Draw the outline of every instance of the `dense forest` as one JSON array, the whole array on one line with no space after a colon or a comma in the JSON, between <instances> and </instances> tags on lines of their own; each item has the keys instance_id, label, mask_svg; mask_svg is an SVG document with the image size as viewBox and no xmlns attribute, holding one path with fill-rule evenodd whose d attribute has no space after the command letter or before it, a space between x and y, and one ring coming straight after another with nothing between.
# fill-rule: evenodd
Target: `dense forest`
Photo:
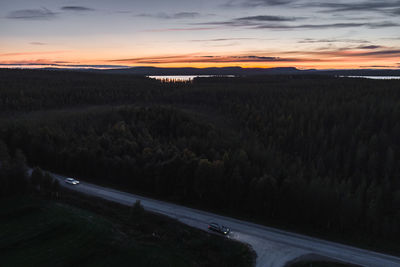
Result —
<instances>
[{"instance_id":1,"label":"dense forest","mask_svg":"<svg viewBox=\"0 0 400 267\"><path fill-rule=\"evenodd\" d=\"M381 240L394 243L400 236L400 82L341 78L326 76L282 76L227 78L199 78L187 83L164 83L141 77L77 72L10 70L0 70L0 137L11 150L22 150L30 164L91 181L184 204L252 219L260 222L295 226L296 229L309 229L368 240L372 243Z\"/></svg>"}]
</instances>

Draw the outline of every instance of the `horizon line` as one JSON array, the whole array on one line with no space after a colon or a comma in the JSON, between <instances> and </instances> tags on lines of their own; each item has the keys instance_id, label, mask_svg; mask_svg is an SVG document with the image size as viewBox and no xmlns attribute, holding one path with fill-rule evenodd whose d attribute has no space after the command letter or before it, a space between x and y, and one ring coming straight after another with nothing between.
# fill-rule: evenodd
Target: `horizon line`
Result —
<instances>
[{"instance_id":1,"label":"horizon line","mask_svg":"<svg viewBox=\"0 0 400 267\"><path fill-rule=\"evenodd\" d=\"M30 69L28 70L36 69L40 70L51 69L56 69L63 70L61 69L72 70L120 70L140 68L168 69L176 70L179 69L196 69L200 70L213 69L227 69L232 68L245 69L243 70L250 69L270 70L275 69L294 69L300 71L308 71L312 70L319 71L329 71L352 70L387 70L400 71L400 67L379 66L363 67L363 66L352 68L301 68L294 66L270 67L249 67L233 65L231 66L225 66L217 67L219 66L201 67L186 66L178 67L160 67L151 65L147 66L137 66L115 65L89 65L85 64L81 65L76 64L76 65L46 64L0 64L0 69Z\"/></svg>"}]
</instances>

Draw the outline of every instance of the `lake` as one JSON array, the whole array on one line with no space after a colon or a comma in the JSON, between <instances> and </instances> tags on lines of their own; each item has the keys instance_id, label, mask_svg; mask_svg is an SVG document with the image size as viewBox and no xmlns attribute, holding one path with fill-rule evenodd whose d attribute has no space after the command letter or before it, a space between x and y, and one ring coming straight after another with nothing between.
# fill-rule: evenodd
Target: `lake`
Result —
<instances>
[{"instance_id":1,"label":"lake","mask_svg":"<svg viewBox=\"0 0 400 267\"><path fill-rule=\"evenodd\" d=\"M400 79L400 76L341 76L339 77L355 78L374 79L379 80L387 80Z\"/></svg>"},{"instance_id":2,"label":"lake","mask_svg":"<svg viewBox=\"0 0 400 267\"><path fill-rule=\"evenodd\" d=\"M199 77L207 78L208 77L235 77L235 75L154 75L150 76L147 76L147 77L165 82L185 82L192 81L194 78ZM340 76L338 77L353 78L357 78L372 79L381 80L400 79L400 76Z\"/></svg>"},{"instance_id":3,"label":"lake","mask_svg":"<svg viewBox=\"0 0 400 267\"><path fill-rule=\"evenodd\" d=\"M146 76L153 79L155 79L160 80L166 82L181 82L192 81L194 78L199 77L235 77L235 75L156 75L152 76Z\"/></svg>"}]
</instances>

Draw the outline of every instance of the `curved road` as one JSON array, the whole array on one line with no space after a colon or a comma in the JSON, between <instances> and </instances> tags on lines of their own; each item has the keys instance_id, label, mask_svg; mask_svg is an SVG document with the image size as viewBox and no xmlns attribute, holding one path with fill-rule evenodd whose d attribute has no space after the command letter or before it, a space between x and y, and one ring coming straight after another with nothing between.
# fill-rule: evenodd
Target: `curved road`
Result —
<instances>
[{"instance_id":1,"label":"curved road","mask_svg":"<svg viewBox=\"0 0 400 267\"><path fill-rule=\"evenodd\" d=\"M169 203L156 200L99 186L90 183L82 182L78 185L69 185L64 182L65 177L60 175L52 174L54 178L58 179L61 185L83 193L127 205L132 205L136 200L140 200L145 209L149 211L162 214L176 219L191 226L201 229L206 230L209 222L216 222L230 228L231 232L228 237L242 242L250 244L257 254L256 267L283 267L289 262L297 258L317 255L340 261L368 267L400 267L400 258L336 243L276 229L240 220Z\"/></svg>"}]
</instances>

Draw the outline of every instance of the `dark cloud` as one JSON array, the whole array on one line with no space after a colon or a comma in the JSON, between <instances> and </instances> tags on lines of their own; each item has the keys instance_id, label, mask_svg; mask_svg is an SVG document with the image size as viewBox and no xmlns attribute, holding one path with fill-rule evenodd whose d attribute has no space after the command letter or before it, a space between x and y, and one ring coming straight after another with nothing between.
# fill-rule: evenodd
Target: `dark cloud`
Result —
<instances>
[{"instance_id":1,"label":"dark cloud","mask_svg":"<svg viewBox=\"0 0 400 267\"><path fill-rule=\"evenodd\" d=\"M396 66L380 65L374 65L370 66L358 66L361 68L397 68Z\"/></svg>"},{"instance_id":2,"label":"dark cloud","mask_svg":"<svg viewBox=\"0 0 400 267\"><path fill-rule=\"evenodd\" d=\"M259 16L255 16L241 17L226 21L198 23L195 24L198 25L222 25L236 27L252 27L256 28L259 26L270 25L272 24L267 24L265 23L272 22L290 22L298 20L303 18L295 17L278 16L264 15L257 15ZM276 24L276 26L282 25L280 24Z\"/></svg>"},{"instance_id":3,"label":"dark cloud","mask_svg":"<svg viewBox=\"0 0 400 267\"><path fill-rule=\"evenodd\" d=\"M378 45L369 45L365 46L360 46L356 48L360 49L364 49L369 50L371 49L372 50L376 49L383 48L382 46Z\"/></svg>"},{"instance_id":4,"label":"dark cloud","mask_svg":"<svg viewBox=\"0 0 400 267\"><path fill-rule=\"evenodd\" d=\"M192 19L197 18L201 16L201 14L197 12L181 12L170 14L165 13L161 12L162 13L152 14L145 13L137 15L139 17L148 17L162 19Z\"/></svg>"},{"instance_id":5,"label":"dark cloud","mask_svg":"<svg viewBox=\"0 0 400 267\"><path fill-rule=\"evenodd\" d=\"M366 44L371 42L365 40L349 39L319 39L307 38L299 41L297 42L299 43L358 43L362 44L362 43Z\"/></svg>"},{"instance_id":6,"label":"dark cloud","mask_svg":"<svg viewBox=\"0 0 400 267\"><path fill-rule=\"evenodd\" d=\"M240 0L231 0L224 4L224 6L231 7L239 6L246 7L252 7L271 6L279 6L288 5L297 1L298 0Z\"/></svg>"},{"instance_id":7,"label":"dark cloud","mask_svg":"<svg viewBox=\"0 0 400 267\"><path fill-rule=\"evenodd\" d=\"M360 45L358 46L345 46L338 48L337 47L337 51L346 51L363 50L374 50L381 49L381 50L386 48L386 47L378 45ZM331 50L332 48L332 46L328 46L328 47L321 48L318 50Z\"/></svg>"},{"instance_id":8,"label":"dark cloud","mask_svg":"<svg viewBox=\"0 0 400 267\"><path fill-rule=\"evenodd\" d=\"M253 16L237 18L236 20L239 21L260 21L258 22L267 21L284 22L291 21L295 21L299 19L300 18L292 17L276 16L264 15L261 15L257 16Z\"/></svg>"},{"instance_id":9,"label":"dark cloud","mask_svg":"<svg viewBox=\"0 0 400 267\"><path fill-rule=\"evenodd\" d=\"M285 62L290 61L290 62L294 61L298 61L294 59L282 58L278 57L274 57L258 56L250 55L248 56L233 56L232 58L240 60L238 61L244 60L254 62Z\"/></svg>"},{"instance_id":10,"label":"dark cloud","mask_svg":"<svg viewBox=\"0 0 400 267\"><path fill-rule=\"evenodd\" d=\"M292 3L296 1L294 0L250 0L244 2L243 5L251 7L264 6L276 6L287 5Z\"/></svg>"},{"instance_id":11,"label":"dark cloud","mask_svg":"<svg viewBox=\"0 0 400 267\"><path fill-rule=\"evenodd\" d=\"M398 9L394 9L389 12L393 15L400 15L400 8L396 8Z\"/></svg>"},{"instance_id":12,"label":"dark cloud","mask_svg":"<svg viewBox=\"0 0 400 267\"><path fill-rule=\"evenodd\" d=\"M373 0L369 1L351 2L349 1L345 3L330 2L308 3L307 5L317 6L328 9L328 12L338 12L355 11L359 12L360 11L379 11L391 9L396 8L400 8L400 1L380 1Z\"/></svg>"},{"instance_id":13,"label":"dark cloud","mask_svg":"<svg viewBox=\"0 0 400 267\"><path fill-rule=\"evenodd\" d=\"M56 17L57 13L53 12L50 10L46 8L43 8L39 9L26 9L13 11L9 13L6 17L6 18L11 19L32 20L42 20L51 19L55 17Z\"/></svg>"},{"instance_id":14,"label":"dark cloud","mask_svg":"<svg viewBox=\"0 0 400 267\"><path fill-rule=\"evenodd\" d=\"M81 12L94 11L95 9L87 7L81 6L63 6L61 9L61 10L66 11L72 11Z\"/></svg>"},{"instance_id":15,"label":"dark cloud","mask_svg":"<svg viewBox=\"0 0 400 267\"><path fill-rule=\"evenodd\" d=\"M323 9L319 12L329 13L352 12L376 12L394 16L400 15L400 0L386 0L382 1L372 0L345 1L339 2L330 0L328 1L318 1L306 0L302 1L298 0L230 0L223 6L230 7L245 7L252 8L263 7L284 6L296 8L316 8Z\"/></svg>"},{"instance_id":16,"label":"dark cloud","mask_svg":"<svg viewBox=\"0 0 400 267\"><path fill-rule=\"evenodd\" d=\"M361 22L337 23L315 24L300 24L294 25L279 23L280 22L284 22L285 17L281 17L279 21L272 21L256 19L251 20L252 19L239 18L227 21L212 22L200 23L196 23L196 25L206 25L238 27L245 27L251 29L261 29L282 30L305 29L332 29L347 28L364 27L372 29L391 27L395 27L400 26L399 24L392 22ZM249 18L266 18L270 16L255 16L253 17L246 17ZM287 18L288 20L293 18Z\"/></svg>"},{"instance_id":17,"label":"dark cloud","mask_svg":"<svg viewBox=\"0 0 400 267\"><path fill-rule=\"evenodd\" d=\"M390 49L388 50L383 50L368 52L363 53L359 53L358 55L363 56L400 56L400 49Z\"/></svg>"},{"instance_id":18,"label":"dark cloud","mask_svg":"<svg viewBox=\"0 0 400 267\"><path fill-rule=\"evenodd\" d=\"M400 24L388 21L384 22L370 23L367 23L369 28L375 29L379 28L392 27L396 27L400 26Z\"/></svg>"},{"instance_id":19,"label":"dark cloud","mask_svg":"<svg viewBox=\"0 0 400 267\"><path fill-rule=\"evenodd\" d=\"M400 26L400 25L395 23L389 22L385 22L383 23L340 23L318 24L307 24L293 25L271 24L269 24L259 25L254 28L261 29L272 29L281 30L302 29L331 29L348 28L361 27L365 27L373 29L391 27L395 27Z\"/></svg>"}]
</instances>

